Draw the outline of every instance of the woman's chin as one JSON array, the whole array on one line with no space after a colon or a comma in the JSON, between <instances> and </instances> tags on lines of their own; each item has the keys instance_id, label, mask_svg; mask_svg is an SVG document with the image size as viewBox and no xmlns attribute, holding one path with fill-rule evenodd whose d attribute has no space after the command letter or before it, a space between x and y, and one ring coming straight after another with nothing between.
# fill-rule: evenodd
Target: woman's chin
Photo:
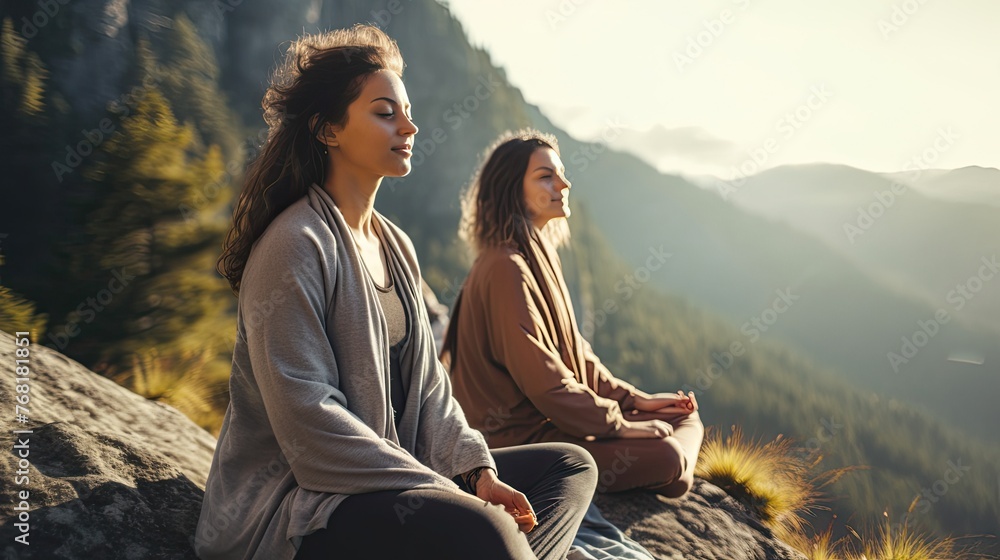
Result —
<instances>
[{"instance_id":1,"label":"woman's chin","mask_svg":"<svg viewBox=\"0 0 1000 560\"><path fill-rule=\"evenodd\" d=\"M405 177L410 173L412 169L412 165L408 162L403 165L395 166L389 169L385 170L384 175L386 177Z\"/></svg>"}]
</instances>

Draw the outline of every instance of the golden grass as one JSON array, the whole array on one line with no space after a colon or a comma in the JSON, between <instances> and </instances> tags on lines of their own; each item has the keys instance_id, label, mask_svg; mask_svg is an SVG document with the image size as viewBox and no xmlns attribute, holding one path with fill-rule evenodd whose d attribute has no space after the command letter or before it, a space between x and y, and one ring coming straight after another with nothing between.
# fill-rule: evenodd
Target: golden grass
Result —
<instances>
[{"instance_id":1,"label":"golden grass","mask_svg":"<svg viewBox=\"0 0 1000 560\"><path fill-rule=\"evenodd\" d=\"M775 534L777 538L805 555L808 560L960 560L973 557L968 551L958 549L954 537L937 538L915 531L904 522L896 526L890 525L887 513L885 523L860 535L852 529L853 541L845 538L834 541L832 525L822 532L814 533L804 517L812 511L820 508L821 489L860 466L826 471L817 475L812 474L822 457L796 454L791 441L781 436L767 443L745 437L739 427L733 427L730 435L724 437L717 433L710 433L704 443L696 470L696 475L718 486L752 510ZM911 503L907 513L912 513L920 497Z\"/></svg>"},{"instance_id":2,"label":"golden grass","mask_svg":"<svg viewBox=\"0 0 1000 560\"><path fill-rule=\"evenodd\" d=\"M724 437L716 432L709 433L703 445L696 468L696 475L720 487L751 510L768 526L780 535L801 533L807 524L803 516L818 507L819 495L810 473L812 465L794 453L791 441L780 436L773 441L767 443L745 438L740 427L733 427L732 433Z\"/></svg>"},{"instance_id":3,"label":"golden grass","mask_svg":"<svg viewBox=\"0 0 1000 560\"><path fill-rule=\"evenodd\" d=\"M201 427L217 435L222 421L222 414L217 403L220 392L224 392L226 387L222 385L214 371L218 369L208 351L188 352L178 356L162 356L155 348L134 356L132 369L114 376L115 381L147 399L165 403L177 409Z\"/></svg>"},{"instance_id":4,"label":"golden grass","mask_svg":"<svg viewBox=\"0 0 1000 560\"><path fill-rule=\"evenodd\" d=\"M836 544L832 539L832 528L828 528L828 530L815 536L809 544L807 556L811 560L839 560L835 550Z\"/></svg>"},{"instance_id":5,"label":"golden grass","mask_svg":"<svg viewBox=\"0 0 1000 560\"><path fill-rule=\"evenodd\" d=\"M28 300L4 286L0 284L0 330L12 335L19 331L27 331L31 333L32 342L37 343L41 340L45 333L48 321L48 315L37 313L35 303ZM0 264L2 264L2 255L0 255Z\"/></svg>"},{"instance_id":6,"label":"golden grass","mask_svg":"<svg viewBox=\"0 0 1000 560\"><path fill-rule=\"evenodd\" d=\"M971 557L968 553L957 548L955 539L950 537L938 538L911 529L906 522L896 527L891 526L887 515L885 522L863 537L852 530L859 544L853 545L849 543L843 544L843 560L959 560Z\"/></svg>"}]
</instances>

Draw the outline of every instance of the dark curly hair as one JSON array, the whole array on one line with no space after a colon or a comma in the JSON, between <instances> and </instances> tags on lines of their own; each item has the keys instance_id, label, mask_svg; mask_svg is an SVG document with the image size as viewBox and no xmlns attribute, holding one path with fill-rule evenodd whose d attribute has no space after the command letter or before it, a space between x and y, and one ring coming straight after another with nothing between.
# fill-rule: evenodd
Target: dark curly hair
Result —
<instances>
[{"instance_id":1,"label":"dark curly hair","mask_svg":"<svg viewBox=\"0 0 1000 560\"><path fill-rule=\"evenodd\" d=\"M402 77L404 63L396 43L377 27L359 24L350 28L303 36L290 44L283 62L275 70L262 101L265 121L269 128L267 138L258 155L248 167L244 184L233 213L233 222L225 240L216 268L229 282L234 293L238 296L244 269L254 243L278 214L304 195L312 183L323 184L329 163L317 134L326 123L346 124L348 106L358 97L368 76L382 70L389 70Z\"/></svg>"}]
</instances>

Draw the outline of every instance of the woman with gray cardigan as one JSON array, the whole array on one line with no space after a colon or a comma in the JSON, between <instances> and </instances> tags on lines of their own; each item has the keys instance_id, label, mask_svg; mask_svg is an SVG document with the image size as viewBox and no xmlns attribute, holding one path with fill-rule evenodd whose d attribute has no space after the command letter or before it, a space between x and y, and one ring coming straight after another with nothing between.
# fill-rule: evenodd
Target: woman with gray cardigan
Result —
<instances>
[{"instance_id":1,"label":"woman with gray cardigan","mask_svg":"<svg viewBox=\"0 0 1000 560\"><path fill-rule=\"evenodd\" d=\"M382 177L407 175L416 130L401 78L403 63L395 43L375 27L357 27L304 37L292 43L262 102L270 132L260 154L250 166L218 267L238 296L237 336L230 385L230 399L210 471L194 544L200 558L240 559L417 558L565 558L597 485L594 460L579 446L555 442L490 451L480 433L469 427L434 350L419 268L409 237L372 207Z\"/></svg>"}]
</instances>

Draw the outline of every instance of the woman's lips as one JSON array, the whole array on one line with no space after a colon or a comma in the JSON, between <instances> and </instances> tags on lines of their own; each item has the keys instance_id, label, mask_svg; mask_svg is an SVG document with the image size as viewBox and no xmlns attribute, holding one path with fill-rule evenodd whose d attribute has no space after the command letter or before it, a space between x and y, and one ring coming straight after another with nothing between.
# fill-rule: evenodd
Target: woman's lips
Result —
<instances>
[{"instance_id":1,"label":"woman's lips","mask_svg":"<svg viewBox=\"0 0 1000 560\"><path fill-rule=\"evenodd\" d=\"M408 156L406 157L412 156L412 146L408 145L400 145L392 148L392 151L396 152L403 155Z\"/></svg>"}]
</instances>

